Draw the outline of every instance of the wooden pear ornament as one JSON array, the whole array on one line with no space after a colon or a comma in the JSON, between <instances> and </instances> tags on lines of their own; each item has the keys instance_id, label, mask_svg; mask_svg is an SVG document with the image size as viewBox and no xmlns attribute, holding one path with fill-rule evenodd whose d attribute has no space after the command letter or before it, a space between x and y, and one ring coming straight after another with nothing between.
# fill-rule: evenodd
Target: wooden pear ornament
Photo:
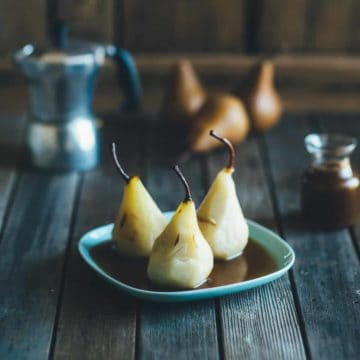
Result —
<instances>
[{"instance_id":1,"label":"wooden pear ornament","mask_svg":"<svg viewBox=\"0 0 360 360\"><path fill-rule=\"evenodd\" d=\"M219 142L209 136L209 131L212 129L228 139L234 143L239 143L245 139L249 131L250 126L247 114L243 103L235 96L227 94L217 94L209 97L194 118L192 127L189 136L189 147L192 152L203 152L219 146Z\"/></svg>"},{"instance_id":2,"label":"wooden pear ornament","mask_svg":"<svg viewBox=\"0 0 360 360\"><path fill-rule=\"evenodd\" d=\"M202 203L197 211L200 229L210 245L215 258L228 260L241 255L248 242L249 231L247 223L243 215L242 210L236 192L236 190L232 175L234 168L235 151L231 143L228 139L218 136L214 131L210 131L210 135L228 147L230 154L229 165L219 172L216 177Z\"/></svg>"},{"instance_id":3,"label":"wooden pear ornament","mask_svg":"<svg viewBox=\"0 0 360 360\"><path fill-rule=\"evenodd\" d=\"M184 59L177 62L171 72L169 78L167 87L162 104L162 114L171 120L183 125L188 126L191 122L191 116L195 114L203 104L206 98L206 94L189 60Z\"/></svg>"},{"instance_id":4,"label":"wooden pear ornament","mask_svg":"<svg viewBox=\"0 0 360 360\"><path fill-rule=\"evenodd\" d=\"M268 61L264 61L256 66L254 71L254 75L247 93L245 96L245 100L246 108L248 112L252 127L256 130L260 131L264 131L274 126L280 119L282 112L282 105L280 97L276 91L274 84L274 66L272 62Z\"/></svg>"},{"instance_id":5,"label":"wooden pear ornament","mask_svg":"<svg viewBox=\"0 0 360 360\"><path fill-rule=\"evenodd\" d=\"M183 183L186 191L185 199L181 202L171 220L163 232L156 240L150 256L147 273L151 281L161 286L173 288L187 289L196 288L206 281L213 268L213 255L210 247L200 230L197 219L195 206L190 193L189 187L179 168L175 165L174 169Z\"/></svg>"},{"instance_id":6,"label":"wooden pear ornament","mask_svg":"<svg viewBox=\"0 0 360 360\"><path fill-rule=\"evenodd\" d=\"M113 142L112 147L113 159L119 171L126 183L124 187L123 197L119 209L112 234L112 239L116 245L120 253L126 256L136 258L149 256L155 240L166 226L167 222L164 216L142 183L138 176L130 176L125 173L118 160L116 153L116 146Z\"/></svg>"}]
</instances>

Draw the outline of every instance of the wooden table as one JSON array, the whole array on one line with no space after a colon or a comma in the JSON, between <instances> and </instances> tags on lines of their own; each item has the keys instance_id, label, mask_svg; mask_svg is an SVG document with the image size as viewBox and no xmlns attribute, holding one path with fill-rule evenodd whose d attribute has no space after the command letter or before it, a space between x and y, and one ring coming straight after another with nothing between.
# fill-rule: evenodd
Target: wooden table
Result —
<instances>
[{"instance_id":1,"label":"wooden table","mask_svg":"<svg viewBox=\"0 0 360 360\"><path fill-rule=\"evenodd\" d=\"M0 217L1 235L0 252L0 359L219 359L356 359L360 352L360 280L359 263L360 223L353 229L324 233L310 231L299 216L299 177L309 160L304 149L302 137L311 130L337 130L360 136L360 119L358 115L285 114L280 125L264 135L252 136L237 148L235 181L245 216L278 231L296 251L297 260L289 274L270 284L247 292L215 300L178 304L157 304L138 301L117 291L97 277L82 261L77 250L77 243L82 234L93 227L113 221L121 196L123 183L112 163L108 149L111 140L117 141L122 162L130 174L140 174L162 210L174 209L183 197L183 189L169 168L178 154L177 143L178 133L139 118L120 116L104 117L103 135L105 152L103 165L96 170L82 174L39 173L20 165L21 147L24 131L24 118L3 114L0 119ZM216 172L225 164L227 153L220 149L207 155L190 157L181 167L189 180L197 205L205 193ZM359 149L353 158L353 164L360 169L360 153Z\"/></svg>"}]
</instances>

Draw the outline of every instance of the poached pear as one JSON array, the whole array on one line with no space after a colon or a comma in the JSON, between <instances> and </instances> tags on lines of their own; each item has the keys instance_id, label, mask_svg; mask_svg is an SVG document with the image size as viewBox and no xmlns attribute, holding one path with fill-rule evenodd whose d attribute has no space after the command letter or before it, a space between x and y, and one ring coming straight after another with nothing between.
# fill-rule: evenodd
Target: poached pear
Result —
<instances>
[{"instance_id":1,"label":"poached pear","mask_svg":"<svg viewBox=\"0 0 360 360\"><path fill-rule=\"evenodd\" d=\"M112 239L116 245L120 253L126 256L135 258L142 257L148 257L152 249L155 240L166 226L167 222L164 216L142 183L138 176L130 176L126 174L119 162L116 153L116 146L113 142L112 147L113 159L119 171L126 183L124 187L123 196L116 219L112 235Z\"/></svg>"},{"instance_id":2,"label":"poached pear","mask_svg":"<svg viewBox=\"0 0 360 360\"><path fill-rule=\"evenodd\" d=\"M230 141L217 135L214 131L210 131L210 135L224 144L228 147L230 154L230 158L228 166L221 170L217 175L208 192L200 206L197 212L200 229L210 245L215 258L228 260L241 255L248 242L249 231L247 223L244 217L236 192L236 190L232 175L234 171L234 165L235 153L234 148Z\"/></svg>"},{"instance_id":3,"label":"poached pear","mask_svg":"<svg viewBox=\"0 0 360 360\"><path fill-rule=\"evenodd\" d=\"M248 111L252 127L256 130L260 131L264 131L274 126L280 119L282 112L282 105L280 97L277 92L274 85L274 66L272 62L268 61L263 61L254 68L249 88L244 96L247 111Z\"/></svg>"},{"instance_id":4,"label":"poached pear","mask_svg":"<svg viewBox=\"0 0 360 360\"><path fill-rule=\"evenodd\" d=\"M191 116L195 114L203 104L206 98L206 94L189 60L183 59L176 63L170 74L162 105L162 113L168 118L180 124L187 126L191 124Z\"/></svg>"},{"instance_id":5,"label":"poached pear","mask_svg":"<svg viewBox=\"0 0 360 360\"><path fill-rule=\"evenodd\" d=\"M185 198L179 205L176 211L168 225L155 242L150 256L147 273L150 280L159 285L174 288L189 289L198 287L206 281L213 268L213 255L210 247L200 230L197 219L195 206L190 193L189 187L179 168L175 165L174 169L185 186L186 194Z\"/></svg>"},{"instance_id":6,"label":"poached pear","mask_svg":"<svg viewBox=\"0 0 360 360\"><path fill-rule=\"evenodd\" d=\"M191 151L196 152L204 152L220 145L219 142L209 137L209 131L213 129L235 143L239 143L247 136L250 127L248 117L244 106L240 99L232 95L226 94L216 94L209 97L194 118L192 127L189 136L189 146Z\"/></svg>"}]
</instances>

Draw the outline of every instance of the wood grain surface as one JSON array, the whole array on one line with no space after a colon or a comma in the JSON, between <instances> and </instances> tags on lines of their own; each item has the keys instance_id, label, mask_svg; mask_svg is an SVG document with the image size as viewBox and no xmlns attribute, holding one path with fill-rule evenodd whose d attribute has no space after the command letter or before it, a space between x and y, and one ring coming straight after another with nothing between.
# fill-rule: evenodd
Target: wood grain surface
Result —
<instances>
[{"instance_id":1,"label":"wood grain surface","mask_svg":"<svg viewBox=\"0 0 360 360\"><path fill-rule=\"evenodd\" d=\"M296 54L300 52L331 53L358 53L360 46L359 19L358 15L360 7L358 0L294 0L290 2L285 0L266 1L262 0L154 0L150 2L144 2L140 0L63 0L40 0L32 1L30 6L24 6L21 1L3 0L0 5L0 18L3 30L0 35L0 54L4 55L13 50L24 42L43 42L55 21L60 20L68 22L71 29L71 35L94 41L113 41L136 52L168 53L185 52L202 52L214 53L218 52L257 53L291 52Z\"/></svg>"},{"instance_id":2,"label":"wood grain surface","mask_svg":"<svg viewBox=\"0 0 360 360\"><path fill-rule=\"evenodd\" d=\"M94 41L112 42L115 38L115 27L114 23L116 20L117 26L121 26L121 20L114 15L115 0L81 0L83 1L65 0L60 1L52 0L57 2L55 9L56 13L51 15L52 17L67 22L70 28L70 36L79 38L83 38L90 41Z\"/></svg>"},{"instance_id":3,"label":"wood grain surface","mask_svg":"<svg viewBox=\"0 0 360 360\"><path fill-rule=\"evenodd\" d=\"M221 51L240 51L244 48L245 18L244 1L230 0L221 1L215 0L208 1L204 0L191 1L187 0L157 0L146 3L138 0L124 0L123 15L125 23L124 34L124 46L134 51L160 51L164 52L185 51L195 52L204 51L213 51L217 49Z\"/></svg>"},{"instance_id":4,"label":"wood grain surface","mask_svg":"<svg viewBox=\"0 0 360 360\"><path fill-rule=\"evenodd\" d=\"M12 200L12 194L13 194L17 184L18 175L16 168L21 159L22 149L22 142L24 134L25 121L25 117L19 114L17 115L4 114L0 123L0 204L0 234L2 232L6 214L9 207L9 201Z\"/></svg>"},{"instance_id":5,"label":"wood grain surface","mask_svg":"<svg viewBox=\"0 0 360 360\"><path fill-rule=\"evenodd\" d=\"M280 124L264 135L252 136L237 148L235 183L245 215L279 232L295 249L297 260L289 275L263 287L221 299L182 304L155 304L136 300L121 293L99 279L84 263L78 254L77 243L82 234L91 228L113 221L121 198L123 183L112 162L108 147L112 140L117 142L120 159L129 174L139 174L162 210L174 209L184 196L183 188L170 166L178 162L189 181L196 204L201 201L217 171L224 166L227 156L223 148L201 156L191 156L184 151L184 133L162 118L124 115L103 116L101 132L104 146L103 164L97 169L83 174L60 174L40 173L25 167L19 161L23 139L24 117L12 116L0 109L0 140L2 151L0 166L0 222L2 226L0 243L0 357L6 359L18 358L145 359L197 359L202 358L291 359L353 359L358 355L359 323L359 227L332 232L315 232L305 224L299 215L299 179L309 160L303 145L303 136L310 131L341 131L359 137L358 113L350 115L318 113L286 114ZM355 151L353 165L359 167L359 153Z\"/></svg>"},{"instance_id":6,"label":"wood grain surface","mask_svg":"<svg viewBox=\"0 0 360 360\"><path fill-rule=\"evenodd\" d=\"M305 359L305 352L298 321L289 277L285 276L279 281L257 289L252 290L244 294L235 295L219 300L220 317L222 326L222 339L225 358L230 359L244 358L249 359ZM235 172L233 176L236 185L244 215L276 231L277 227L266 180L260 153L255 137L251 138L236 147L236 159ZM216 152L207 158L208 177L207 181L210 185L217 172L227 164L228 152L223 150Z\"/></svg>"},{"instance_id":7,"label":"wood grain surface","mask_svg":"<svg viewBox=\"0 0 360 360\"><path fill-rule=\"evenodd\" d=\"M305 46L306 26L306 12L310 1L306 0L294 0L290 2L285 0L275 0L271 1L258 1L257 26L256 31L258 35L256 39L256 50L260 52L267 52L284 51L284 52L304 50Z\"/></svg>"},{"instance_id":8,"label":"wood grain surface","mask_svg":"<svg viewBox=\"0 0 360 360\"><path fill-rule=\"evenodd\" d=\"M306 30L306 48L311 51L317 51L321 52L332 51L340 51L345 52L351 49L352 44L351 43L352 33L354 30L352 22L352 12L356 10L356 0L349 0L339 1L333 0L327 1L322 0L318 1L309 2L307 27Z\"/></svg>"},{"instance_id":9,"label":"wood grain surface","mask_svg":"<svg viewBox=\"0 0 360 360\"><path fill-rule=\"evenodd\" d=\"M135 351L136 311L136 301L125 296L101 281L85 264L80 257L77 247L80 236L90 229L114 221L122 195L123 181L113 163L110 152L110 142L116 141L120 160L127 171L131 174L136 174L141 167L142 157L138 127L122 126L122 119L118 117L108 119L103 131L104 150L103 155L103 167L85 174L78 203L78 209L71 240L68 266L65 274L62 300L57 327L57 332L53 351L55 359L66 359L70 357L86 359L110 359L114 358L133 359Z\"/></svg>"},{"instance_id":10,"label":"wood grain surface","mask_svg":"<svg viewBox=\"0 0 360 360\"><path fill-rule=\"evenodd\" d=\"M0 316L1 322L0 357L5 359L16 358L28 358L47 359L49 352L59 296L59 291L67 244L72 211L78 178L77 174L61 175L53 175L33 173L23 173L21 177L2 236L1 247L1 252L7 256L0 256Z\"/></svg>"},{"instance_id":11,"label":"wood grain surface","mask_svg":"<svg viewBox=\"0 0 360 360\"><path fill-rule=\"evenodd\" d=\"M219 350L217 336L217 327L214 300L191 303L167 304L154 306L150 303L142 303L139 316L140 321L138 353L140 359L167 359L175 357L179 359L196 359L200 358L219 359ZM147 156L146 163L147 174L146 183L150 192L162 210L175 210L185 196L183 186L171 168L181 158L183 140L180 133L169 126L150 128L146 151ZM204 192L203 188L200 158L196 158L189 161L179 163L184 175L188 179L193 197L196 205Z\"/></svg>"},{"instance_id":12,"label":"wood grain surface","mask_svg":"<svg viewBox=\"0 0 360 360\"><path fill-rule=\"evenodd\" d=\"M22 0L2 0L0 4L0 22L1 26L0 37L0 56L7 57L14 51L20 47L28 43L34 43L38 44L47 41L47 23L46 0L31 0L31 6L26 6Z\"/></svg>"},{"instance_id":13,"label":"wood grain surface","mask_svg":"<svg viewBox=\"0 0 360 360\"><path fill-rule=\"evenodd\" d=\"M284 236L294 249L297 255L297 260L293 270L297 293L306 332L306 340L313 358L322 359L340 359L356 358L358 351L359 328L358 324L360 315L357 289L360 280L359 261L347 229L334 232L314 232L300 217L299 199L300 195L299 187L301 174L309 162L303 144L303 136L312 129L307 125L307 119L305 115L302 120L295 121L294 117L289 117L275 129L266 134L266 144L274 187L274 194L281 221L281 226Z\"/></svg>"}]
</instances>

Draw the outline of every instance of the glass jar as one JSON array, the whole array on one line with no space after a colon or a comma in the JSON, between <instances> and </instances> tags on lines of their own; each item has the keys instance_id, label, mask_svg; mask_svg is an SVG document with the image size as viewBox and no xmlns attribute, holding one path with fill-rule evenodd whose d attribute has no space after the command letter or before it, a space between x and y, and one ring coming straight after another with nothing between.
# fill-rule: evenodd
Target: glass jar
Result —
<instances>
[{"instance_id":1,"label":"glass jar","mask_svg":"<svg viewBox=\"0 0 360 360\"><path fill-rule=\"evenodd\" d=\"M302 181L301 197L302 211L305 217L314 227L328 230L341 228L353 225L356 221L359 208L359 191L360 183L358 175L354 173L351 166L349 157L354 150L357 144L356 139L345 135L337 134L310 134L305 137L305 146L307 150L311 154L312 160L310 165L303 174Z\"/></svg>"}]
</instances>

